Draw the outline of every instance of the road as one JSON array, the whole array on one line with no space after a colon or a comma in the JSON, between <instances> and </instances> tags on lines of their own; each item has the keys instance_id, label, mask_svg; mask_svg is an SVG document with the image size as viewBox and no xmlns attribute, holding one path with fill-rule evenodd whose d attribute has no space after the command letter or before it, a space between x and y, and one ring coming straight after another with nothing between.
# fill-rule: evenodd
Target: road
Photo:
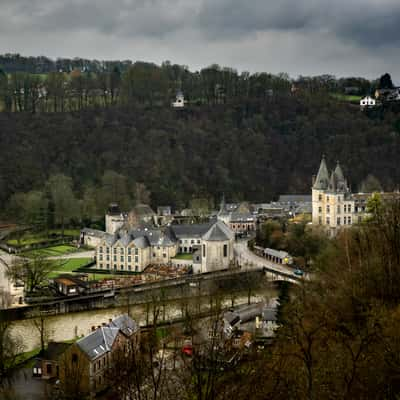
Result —
<instances>
[{"instance_id":1,"label":"road","mask_svg":"<svg viewBox=\"0 0 400 400\"><path fill-rule=\"evenodd\" d=\"M247 246L247 241L244 240L235 242L234 246L234 250L235 256L239 263L243 267L254 268L265 267L278 273L293 274L293 268L284 265L280 265L273 263L270 261L253 253Z\"/></svg>"}]
</instances>

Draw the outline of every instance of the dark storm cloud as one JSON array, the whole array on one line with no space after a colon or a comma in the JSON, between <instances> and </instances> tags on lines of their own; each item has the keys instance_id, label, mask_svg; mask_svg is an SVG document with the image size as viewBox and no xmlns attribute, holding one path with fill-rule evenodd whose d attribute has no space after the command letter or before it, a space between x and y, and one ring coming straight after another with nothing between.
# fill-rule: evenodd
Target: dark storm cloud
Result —
<instances>
[{"instance_id":1,"label":"dark storm cloud","mask_svg":"<svg viewBox=\"0 0 400 400\"><path fill-rule=\"evenodd\" d=\"M250 70L287 71L294 73L319 73L323 72L344 73L348 71L376 76L385 66L398 68L400 57L396 52L400 41L400 0L55 0L0 0L0 52L14 51L31 55L44 54L55 56L80 56L106 59L110 57L144 59L158 62L167 59L197 67L216 62Z\"/></svg>"},{"instance_id":2,"label":"dark storm cloud","mask_svg":"<svg viewBox=\"0 0 400 400\"><path fill-rule=\"evenodd\" d=\"M274 0L255 0L248 2L240 0L219 0L204 2L198 18L198 27L216 39L219 35L237 37L262 31L299 31L321 33L328 33L343 40L357 43L362 46L374 46L398 44L400 40L400 1L370 0Z\"/></svg>"}]
</instances>

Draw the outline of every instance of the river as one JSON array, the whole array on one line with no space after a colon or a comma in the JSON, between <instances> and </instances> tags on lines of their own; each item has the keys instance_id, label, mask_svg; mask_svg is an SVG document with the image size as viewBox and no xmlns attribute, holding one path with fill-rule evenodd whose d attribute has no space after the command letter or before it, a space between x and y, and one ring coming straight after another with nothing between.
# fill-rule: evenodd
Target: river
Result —
<instances>
[{"instance_id":1,"label":"river","mask_svg":"<svg viewBox=\"0 0 400 400\"><path fill-rule=\"evenodd\" d=\"M71 340L88 334L93 326L96 327L123 313L128 312L127 306L123 307L119 307L66 314L46 317L46 327L49 339L53 341L62 341ZM24 346L24 352L30 351L40 346L39 333L35 328L31 319L14 321L11 328L12 335L21 339ZM172 301L165 303L161 313L165 315L165 320L172 320L181 317L186 304L190 310L197 310L206 311L209 307L210 299L207 295L199 298L193 298L185 303L176 301ZM254 291L251 297L251 303L263 301L269 301L271 305L275 304L278 294L278 290L270 285ZM129 306L129 315L141 325L145 325L151 313L150 308L143 305ZM234 305L246 304L248 300L247 293L243 292L238 292L233 296L228 294L223 297L221 303L223 307L230 307L234 297Z\"/></svg>"}]
</instances>

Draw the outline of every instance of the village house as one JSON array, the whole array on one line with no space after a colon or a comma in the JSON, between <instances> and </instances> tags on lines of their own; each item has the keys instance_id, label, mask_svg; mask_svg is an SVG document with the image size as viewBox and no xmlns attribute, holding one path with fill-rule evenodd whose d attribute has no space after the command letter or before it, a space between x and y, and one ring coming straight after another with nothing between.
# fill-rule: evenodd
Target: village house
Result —
<instances>
[{"instance_id":1,"label":"village house","mask_svg":"<svg viewBox=\"0 0 400 400\"><path fill-rule=\"evenodd\" d=\"M140 337L140 331L138 325L128 315L124 314L95 329L88 335L80 339L67 349L63 357L60 369L60 378L63 386L76 385L76 392L93 395L103 390L109 386L110 382L108 374L113 365L114 357L119 351L127 351L130 349L138 348Z\"/></svg>"},{"instance_id":2,"label":"village house","mask_svg":"<svg viewBox=\"0 0 400 400\"><path fill-rule=\"evenodd\" d=\"M225 204L224 197L221 202L220 209L217 215L218 220L223 221L235 234L239 236L248 234L256 230L256 218L250 211L248 204L244 203L239 204L235 205L229 204Z\"/></svg>"},{"instance_id":3,"label":"village house","mask_svg":"<svg viewBox=\"0 0 400 400\"><path fill-rule=\"evenodd\" d=\"M87 275L82 274L80 275L64 274L57 277L53 279L54 286L58 293L65 296L75 296L83 294L88 290L89 286L87 279Z\"/></svg>"},{"instance_id":4,"label":"village house","mask_svg":"<svg viewBox=\"0 0 400 400\"><path fill-rule=\"evenodd\" d=\"M68 343L49 342L48 346L40 356L36 358L32 369L33 378L34 377L45 379L51 379L59 377L59 365L60 359L64 352L72 345Z\"/></svg>"},{"instance_id":5,"label":"village house","mask_svg":"<svg viewBox=\"0 0 400 400\"><path fill-rule=\"evenodd\" d=\"M362 110L366 108L373 107L375 107L377 103L376 99L375 99L370 96L366 96L360 100L360 107Z\"/></svg>"}]
</instances>

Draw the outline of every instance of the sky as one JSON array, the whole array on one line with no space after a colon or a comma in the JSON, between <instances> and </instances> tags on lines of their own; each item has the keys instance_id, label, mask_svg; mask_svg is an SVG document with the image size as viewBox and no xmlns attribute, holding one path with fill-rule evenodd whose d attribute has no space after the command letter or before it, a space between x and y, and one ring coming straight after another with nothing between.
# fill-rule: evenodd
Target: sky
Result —
<instances>
[{"instance_id":1,"label":"sky","mask_svg":"<svg viewBox=\"0 0 400 400\"><path fill-rule=\"evenodd\" d=\"M128 59L160 63L166 60L188 66L193 71L214 63L235 68L240 71L280 73L285 71L295 78L300 75L334 74L338 77L357 76L376 78L386 72L391 73L394 80L400 80L400 0L0 0L0 53L19 53L26 56L75 57L104 60Z\"/></svg>"}]
</instances>

